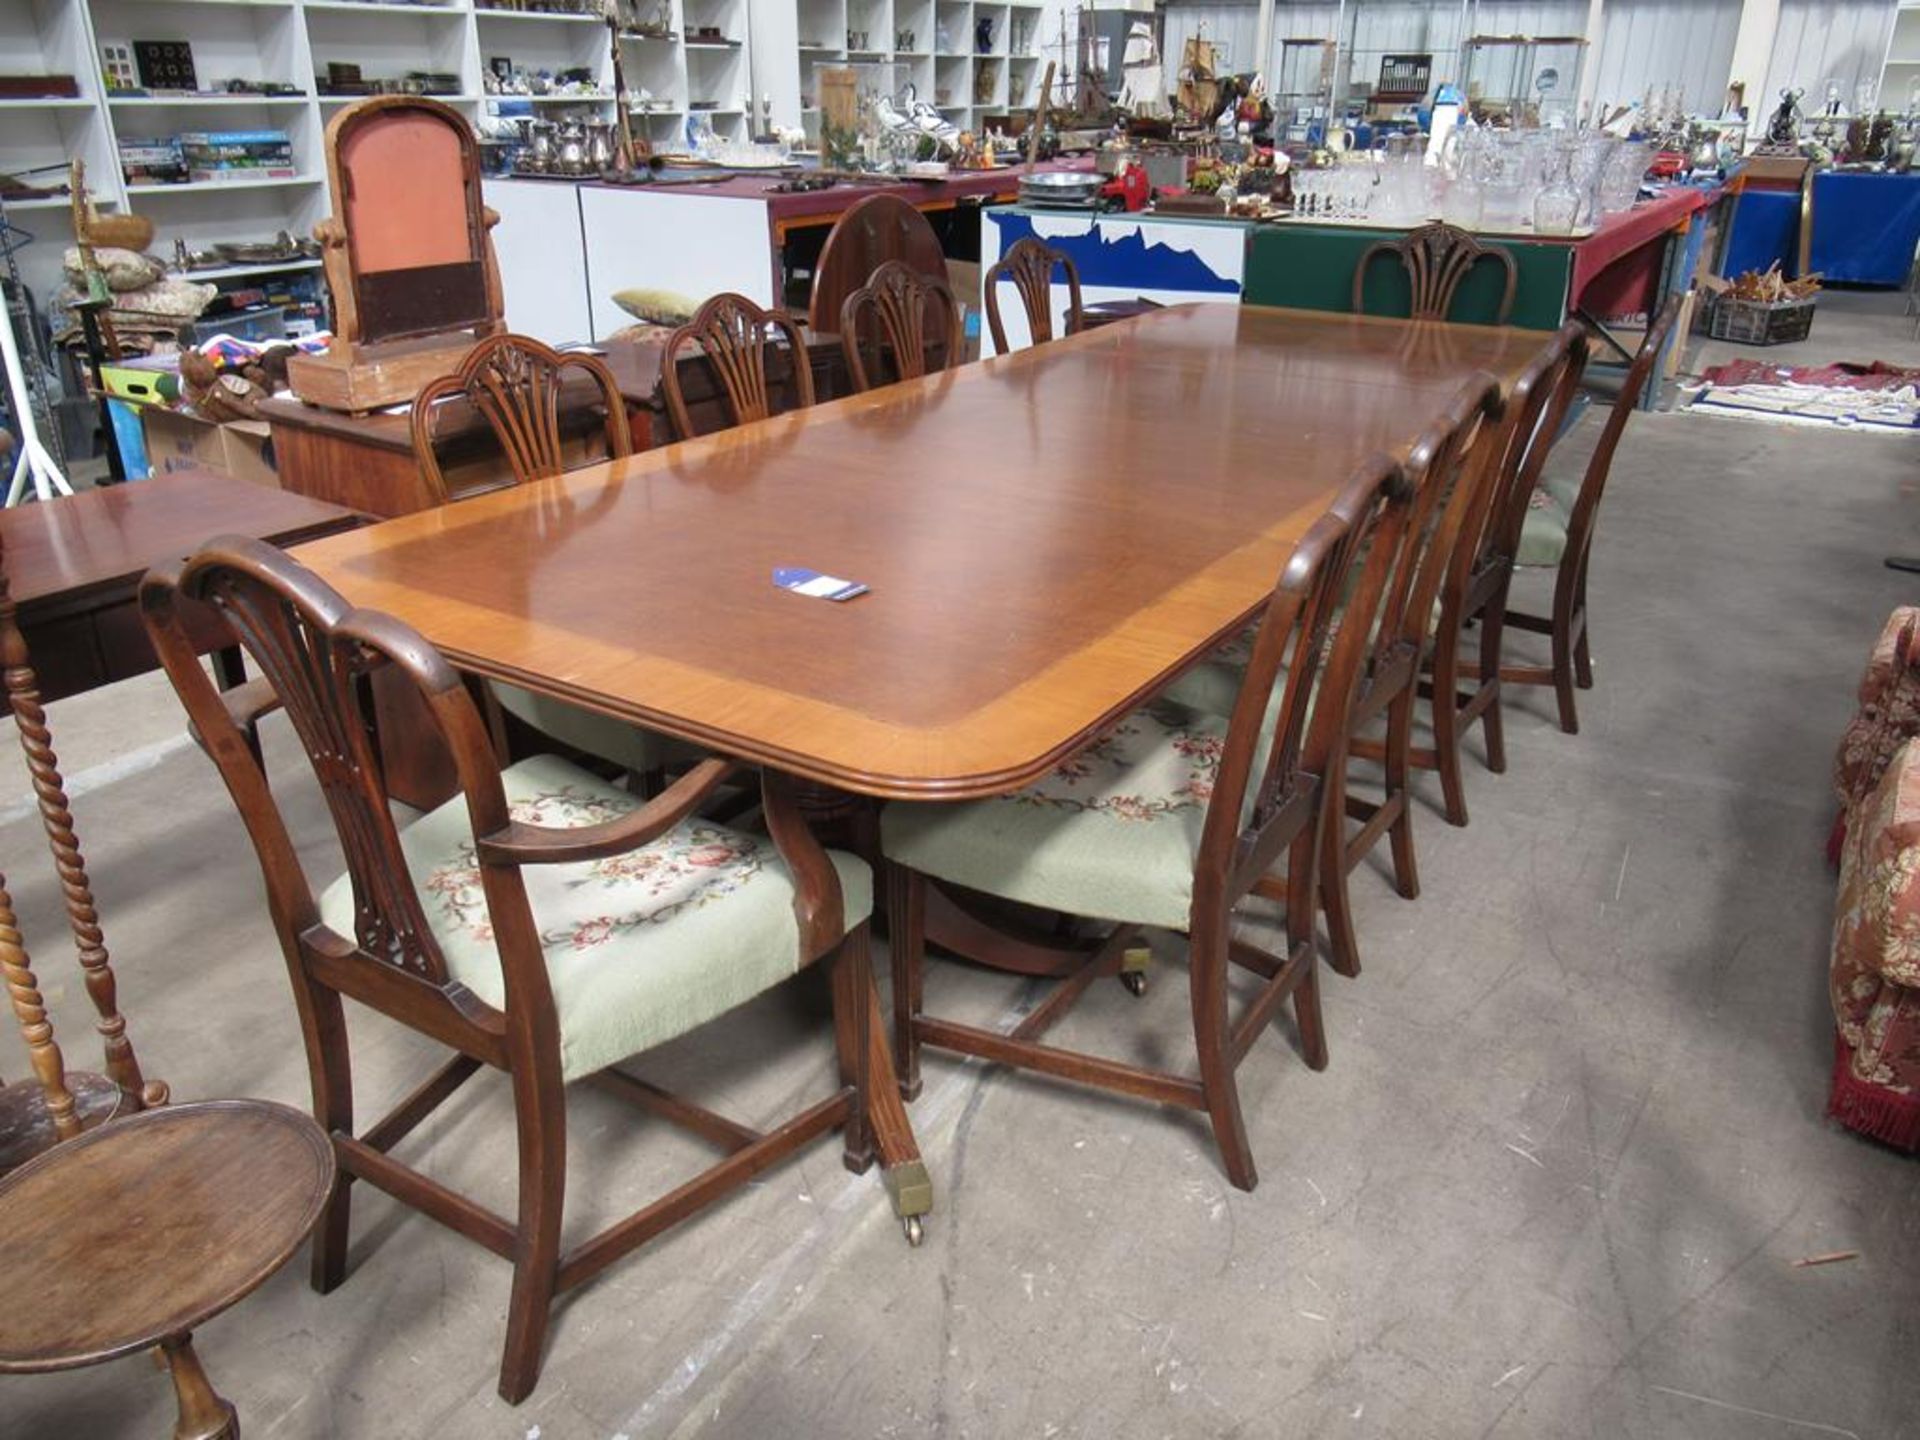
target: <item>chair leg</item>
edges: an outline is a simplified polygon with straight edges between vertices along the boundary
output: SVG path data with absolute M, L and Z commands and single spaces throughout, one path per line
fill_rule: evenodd
M 1507 766 L 1504 744 L 1504 721 L 1502 707 L 1502 689 L 1499 678 L 1506 606 L 1506 594 L 1504 584 L 1490 604 L 1482 620 L 1479 653 L 1479 683 L 1484 694 L 1491 688 L 1491 699 L 1482 713 L 1483 731 L 1486 747 L 1488 769 L 1495 774 L 1505 773 Z
M 1468 821 L 1460 754 L 1461 744 L 1458 696 L 1459 669 L 1458 654 L 1460 635 L 1457 627 L 1449 627 L 1436 644 L 1432 672 L 1431 712 L 1435 738 L 1436 763 L 1442 783 L 1445 817 L 1450 824 L 1463 827 Z
M 1210 940 L 1195 938 L 1190 948 L 1190 979 L 1193 1016 L 1201 1082 L 1208 1113 L 1229 1182 L 1242 1191 L 1252 1191 L 1259 1182 L 1244 1124 L 1230 1046 L 1226 988 L 1227 945 L 1223 933 Z
M 1324 1070 L 1328 1063 L 1328 1048 L 1321 1009 L 1314 909 L 1317 881 L 1313 873 L 1316 847 L 1310 831 L 1292 844 L 1288 868 L 1289 891 L 1286 906 L 1288 956 L 1303 955 L 1305 968 L 1292 997 L 1304 1057 L 1311 1070 Z
M 351 1057 L 342 1004 L 337 993 L 303 981 L 302 1016 L 308 1054 L 315 1122 L 329 1135 L 353 1135 L 353 1107 Z M 325 1295 L 345 1280 L 350 1226 L 351 1177 L 343 1167 L 337 1167 L 333 1185 L 312 1238 L 310 1282 L 314 1290 Z
M 1573 656 L 1574 646 L 1560 617 L 1556 616 L 1551 640 L 1553 681 L 1557 699 L 1560 725 L 1564 733 L 1577 735 L 1579 728 L 1576 699 L 1575 663 Z
M 874 1162 L 874 1146 L 867 1119 L 868 1105 L 871 1001 L 870 927 L 864 923 L 847 935 L 829 962 L 838 1062 L 842 1083 L 855 1091 L 853 1109 L 844 1128 L 844 1163 L 852 1173 L 863 1174 Z
M 564 1096 L 556 1062 L 552 1076 L 534 1075 L 531 1063 L 513 1070 L 516 1119 L 519 1141 L 519 1195 L 516 1257 L 498 1392 L 509 1404 L 518 1404 L 530 1395 L 539 1378 L 558 1273 L 565 1186 L 565 1123 Z
M 1345 860 L 1346 820 L 1345 756 L 1340 754 L 1330 762 L 1324 796 L 1323 833 L 1320 863 L 1321 904 L 1326 918 L 1332 966 L 1341 974 L 1352 978 L 1360 973 L 1360 960 L 1349 900 Z
M 1574 618 L 1578 626 L 1578 637 L 1574 646 L 1574 661 L 1577 686 L 1583 689 L 1593 689 L 1594 681 L 1586 613 L 1583 600 Z
M 904 867 L 888 866 L 887 897 L 894 1013 L 894 1049 L 900 1095 L 909 1102 L 918 1097 L 922 1084 L 919 1067 L 919 1045 L 913 1026 L 923 1007 L 923 970 L 925 939 L 925 877 Z
M 1397 891 L 1403 898 L 1417 899 L 1420 889 L 1412 826 L 1410 787 L 1413 767 L 1410 759 L 1415 692 L 1412 687 L 1389 707 L 1386 755 L 1386 798 L 1401 797 L 1400 811 L 1389 832 L 1389 838 Z M 1342 760 L 1342 803 L 1344 807 L 1344 764 Z M 1354 973 L 1358 973 L 1357 946 Z M 1344 854 L 1340 856 L 1344 876 Z

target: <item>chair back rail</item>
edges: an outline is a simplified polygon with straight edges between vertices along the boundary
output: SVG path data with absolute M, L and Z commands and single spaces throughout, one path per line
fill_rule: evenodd
M 434 446 L 433 419 L 436 403 L 451 396 L 462 396 L 488 421 L 509 462 L 516 484 L 558 475 L 565 468 L 560 406 L 567 371 L 580 370 L 597 386 L 599 403 L 604 407 L 606 444 L 611 459 L 633 453 L 625 404 L 610 369 L 597 357 L 581 353 L 562 353 L 531 337 L 500 333 L 477 342 L 457 371 L 429 382 L 413 400 L 409 430 L 416 459 L 438 504 L 451 498 Z
M 765 311 L 746 297 L 728 292 L 711 297 L 690 320 L 670 333 L 662 353 L 661 384 L 669 416 L 678 439 L 694 438 L 695 431 L 679 376 L 679 358 L 688 345 L 699 350 L 711 368 L 731 425 L 738 426 L 778 414 L 767 362 L 777 334 L 784 343 L 793 408 L 808 408 L 816 401 L 811 368 L 797 322 L 782 311 Z
M 1270 870 L 1310 816 L 1290 812 L 1320 804 L 1320 784 L 1338 747 L 1344 746 L 1348 713 L 1363 670 L 1371 625 L 1386 589 L 1388 573 L 1402 541 L 1415 491 L 1400 466 L 1382 455 L 1366 460 L 1291 554 L 1261 620 L 1232 717 L 1203 832 L 1195 886 L 1196 903 L 1216 882 L 1224 888 L 1213 899 L 1230 907 Z M 1317 852 L 1306 859 L 1309 875 L 1317 863 Z M 1358 572 L 1350 595 L 1347 581 Z
M 142 584 L 141 602 L 149 633 L 202 745 L 220 772 L 256 848 L 273 916 L 298 992 L 321 971 L 327 987 L 347 993 L 496 1064 L 504 1062 L 505 1019 L 452 979 L 427 922 L 399 842 L 372 728 L 369 682 L 373 672 L 392 665 L 416 686 L 459 775 L 476 835 L 487 835 L 508 825 L 507 806 L 487 728 L 458 674 L 417 634 L 386 615 L 355 610 L 334 590 L 277 549 L 241 536 L 210 541 L 194 557 L 155 569 Z M 197 661 L 182 618 L 181 597 L 205 602 L 222 615 L 289 717 L 327 805 L 353 890 L 355 934 L 340 937 L 323 924 L 314 890 L 293 846 L 283 812 L 234 714 Z M 503 965 L 508 1011 L 524 1006 L 547 1017 L 547 1041 L 558 1051 L 548 984 L 533 919 L 516 869 L 482 866 L 482 880 Z
M 1080 280 L 1072 259 L 1031 236 L 1021 237 L 987 272 L 984 288 L 986 317 L 997 354 L 1007 353 L 1008 347 L 1000 304 L 1000 284 L 1011 281 L 1026 313 L 1031 340 L 1036 344 L 1049 342 L 1054 338 L 1051 298 L 1054 271 L 1062 271 L 1070 293 L 1065 331 L 1068 336 L 1078 332 L 1084 321 Z
M 896 380 L 918 379 L 934 370 L 951 369 L 962 362 L 963 333 L 960 309 L 945 281 L 929 279 L 901 261 L 887 261 L 876 270 L 868 283 L 848 296 L 841 313 L 841 337 L 853 390 L 862 393 L 878 384 L 878 360 L 890 355 Z M 866 359 L 865 333 L 874 330 L 876 364 L 870 368 Z M 929 347 L 939 346 L 936 361 L 928 360 Z
M 1577 564 L 1577 577 L 1583 588 L 1595 516 L 1611 473 L 1613 460 L 1628 423 L 1644 395 L 1677 320 L 1681 297 L 1670 296 L 1649 328 L 1627 372 L 1590 459 L 1568 523 L 1567 560 Z
M 1517 289 L 1517 266 L 1506 247 L 1482 244 L 1469 232 L 1440 221 L 1420 227 L 1395 240 L 1377 242 L 1362 253 L 1354 273 L 1350 309 L 1365 314 L 1364 288 L 1372 260 L 1383 254 L 1397 254 L 1411 285 L 1411 318 L 1447 320 L 1458 290 L 1475 264 L 1488 258 L 1504 269 L 1504 287 L 1494 323 L 1505 324 L 1510 317 Z
M 1414 444 L 1406 466 L 1417 491 L 1373 642 L 1368 681 L 1377 682 L 1396 658 L 1418 662 L 1432 629 L 1432 611 L 1471 504 L 1489 466 L 1496 463 L 1502 402 L 1499 382 L 1486 372 L 1477 372 L 1461 385 L 1443 415 Z
M 1590 344 L 1583 324 L 1572 320 L 1557 333 L 1552 344 L 1531 362 L 1511 388 L 1508 398 L 1509 419 L 1499 487 L 1490 504 L 1477 560 L 1511 565 L 1518 548 L 1529 502 L 1579 389 L 1590 354 Z

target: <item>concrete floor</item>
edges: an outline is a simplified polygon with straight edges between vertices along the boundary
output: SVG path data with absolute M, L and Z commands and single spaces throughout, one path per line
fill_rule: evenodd
M 1399 901 L 1374 868 L 1357 876 L 1365 975 L 1325 981 L 1333 1065 L 1315 1076 L 1279 1026 L 1241 1071 L 1261 1187 L 1232 1191 L 1196 1119 L 937 1058 L 913 1115 L 939 1190 L 924 1249 L 906 1248 L 875 1177 L 850 1178 L 825 1144 L 616 1268 L 561 1307 L 539 1391 L 516 1410 L 494 1396 L 508 1267 L 369 1190 L 357 1202 L 355 1273 L 332 1297 L 312 1294 L 297 1263 L 200 1335 L 203 1358 L 257 1437 L 1025 1436 L 1763 1437 L 1920 1435 L 1920 1168 L 1822 1119 L 1832 1042 L 1823 977 L 1833 883 L 1821 852 L 1832 809 L 1827 766 L 1869 643 L 1913 581 L 1880 568 L 1886 550 L 1920 551 L 1914 441 L 1652 414 L 1635 420 L 1618 461 L 1592 587 L 1599 675 L 1576 738 L 1555 729 L 1544 693 L 1510 706 L 1508 775 L 1470 774 L 1471 827 L 1419 815 L 1423 898 Z M 305 1103 L 305 1078 L 291 1005 L 244 838 L 206 763 L 180 743 L 170 693 L 149 679 L 57 706 L 55 717 L 141 1057 L 183 1097 L 247 1094 Z M 820 997 L 796 985 L 649 1061 L 644 1071 L 762 1119 L 829 1083 Z M 0 1432 L 11 1437 L 152 1437 L 171 1423 L 164 1377 L 133 1359 L 79 1374 L 0 1381 Z M 570 1111 L 577 1234 L 684 1174 L 699 1152 L 598 1094 L 580 1093 Z M 90 1057 L 84 1008 L 34 822 L 19 790 L 0 796 L 0 841 L 71 1055 Z M 411 1155 L 505 1211 L 512 1205 L 512 1123 L 504 1085 L 485 1082 L 424 1131 Z M 1144 1002 L 1101 986 L 1062 1037 L 1140 1058 L 1182 1055 L 1184 984 L 1171 947 Z M 1894 299 L 1841 296 L 1823 310 L 1809 358 L 1919 359 Z M 426 1066 L 428 1046 L 363 1017 L 360 1077 L 369 1113 Z M 935 1004 L 989 1017 L 1031 1002 L 1021 985 L 940 965 L 929 978 Z M 317 871 L 331 873 L 312 801 L 296 810 Z M 1794 1269 L 1795 1258 L 1851 1248 L 1858 1261 Z M 270 759 L 290 779 L 300 762 L 279 730 Z M 1576 464 L 1597 428 L 1591 415 L 1561 457 Z

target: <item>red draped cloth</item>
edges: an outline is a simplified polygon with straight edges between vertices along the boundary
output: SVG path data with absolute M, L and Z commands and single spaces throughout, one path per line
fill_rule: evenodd
M 1660 239 L 1683 224 L 1692 213 L 1711 202 L 1713 193 L 1685 187 L 1605 219 L 1594 234 L 1575 243 L 1571 283 L 1572 304 L 1597 318 L 1653 313 L 1657 306 L 1663 251 Z

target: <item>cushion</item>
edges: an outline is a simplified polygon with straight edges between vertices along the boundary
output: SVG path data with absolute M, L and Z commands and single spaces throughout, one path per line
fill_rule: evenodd
M 674 760 L 698 758 L 699 752 L 692 746 L 632 724 L 495 680 L 491 685 L 502 709 L 551 738 L 571 748 L 639 773 L 659 768 Z
M 613 293 L 611 297 L 617 306 L 638 320 L 660 325 L 677 326 L 690 320 L 699 307 L 700 302 L 680 293 L 664 289 L 639 287 L 626 289 Z
M 593 862 L 523 867 L 522 873 L 544 952 L 558 1015 L 564 1077 L 574 1080 L 675 1037 L 736 1006 L 798 971 L 800 956 L 793 883 L 771 841 L 691 818 L 645 847 Z M 483 891 L 464 797 L 457 797 L 402 830 L 401 847 L 450 974 L 491 1006 L 504 1005 L 504 982 Z M 558 829 L 603 822 L 638 808 L 637 798 L 554 756 L 538 756 L 508 768 L 501 777 L 515 819 Z M 872 887 L 868 865 L 855 857 L 828 851 L 838 875 L 849 929 L 871 915 Z M 354 935 L 351 881 L 343 875 L 320 898 L 322 919 L 342 936 Z
M 1565 555 L 1568 539 L 1569 511 L 1547 489 L 1537 489 L 1531 498 L 1524 522 L 1515 562 L 1520 566 L 1557 567 Z
M 1834 762 L 1834 785 L 1844 816 L 1873 792 L 1897 752 L 1920 731 L 1920 652 L 1913 630 L 1920 613 L 1905 607 L 1895 610 L 1874 649 L 1860 687 L 1858 708 L 1843 733 Z
M 1910 630 L 1920 629 L 1920 608 L 1901 606 L 1893 610 L 1871 652 L 1856 693 L 1857 702 L 1863 706 L 1871 704 L 1878 698 L 1895 675 L 1906 668 L 1906 656 L 1911 646 Z
M 1104 737 L 1038 783 L 1014 794 L 968 803 L 898 802 L 882 811 L 882 847 L 889 859 L 926 875 L 997 896 L 1079 916 L 1183 930 L 1189 925 L 1193 877 L 1204 819 L 1224 750 L 1227 721 L 1163 701 L 1134 713 Z
M 142 253 L 117 247 L 95 245 L 92 251 L 93 261 L 111 291 L 120 292 L 139 290 L 163 281 L 167 274 L 165 266 L 154 258 Z M 85 276 L 78 247 L 68 247 L 63 253 L 63 266 L 70 283 L 83 289 Z
M 1828 1111 L 1845 1125 L 1907 1149 L 1920 1148 L 1920 870 L 1920 745 L 1904 744 L 1852 820 L 1843 857 L 1830 969 L 1830 988 L 1839 1044 Z

